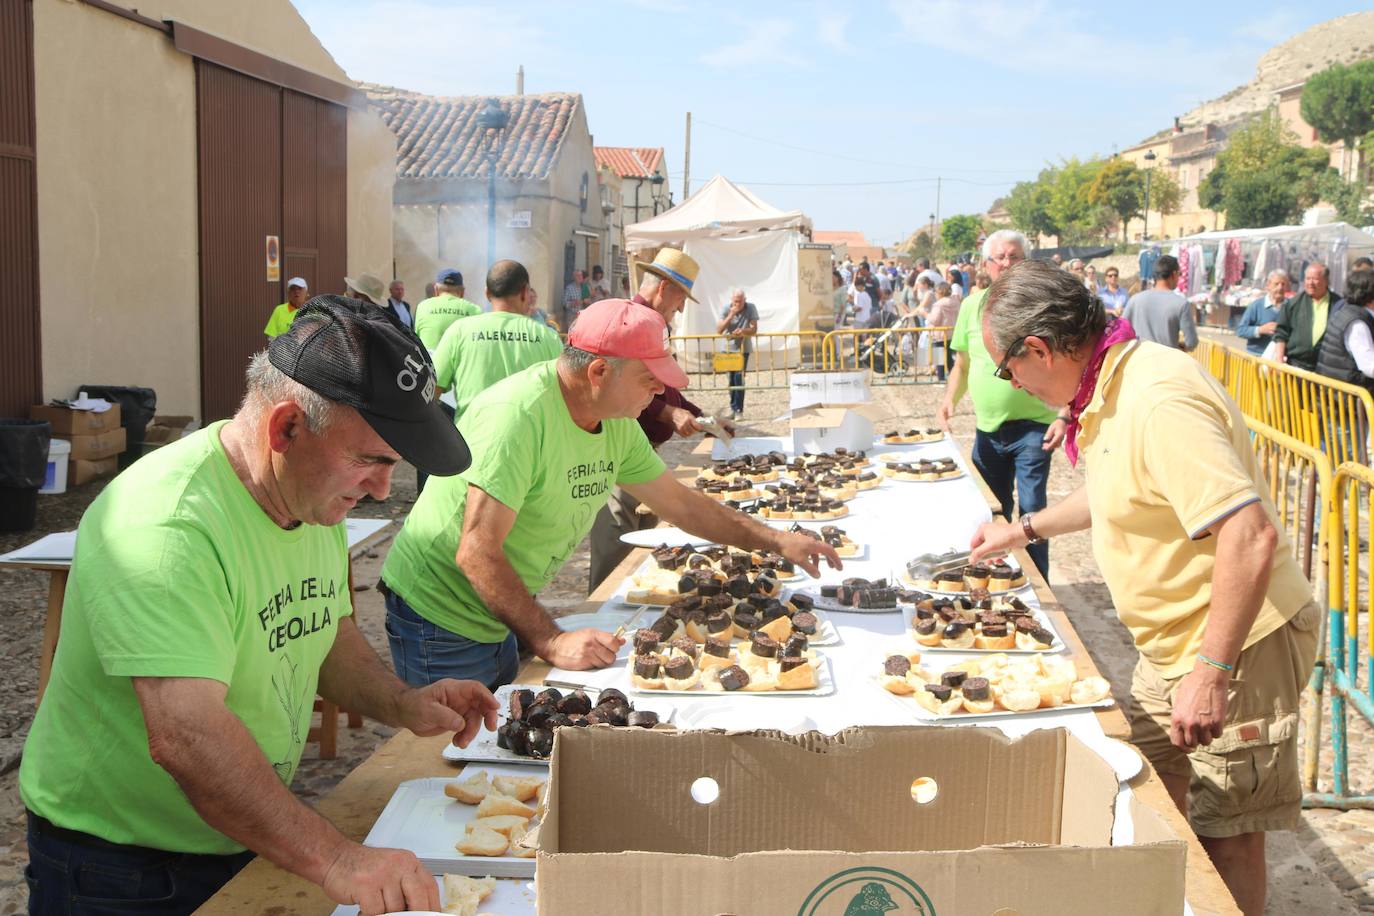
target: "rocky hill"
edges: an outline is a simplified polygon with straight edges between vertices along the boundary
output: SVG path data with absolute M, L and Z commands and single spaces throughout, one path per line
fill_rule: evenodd
M 1273 93 L 1282 88 L 1305 81 L 1308 77 L 1334 63 L 1349 63 L 1374 58 L 1374 10 L 1346 15 L 1315 25 L 1271 49 L 1261 57 L 1253 80 L 1193 109 L 1180 118 L 1182 126 L 1188 128 L 1211 122 L 1223 123 L 1262 111 L 1274 102 Z

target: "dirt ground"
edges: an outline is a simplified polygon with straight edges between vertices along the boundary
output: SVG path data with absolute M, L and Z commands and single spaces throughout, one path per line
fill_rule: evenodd
M 47 586 L 47 575 L 0 569 L 0 916 L 24 911 L 27 896 L 21 871 L 26 860 L 22 807 L 16 785 L 16 767 L 34 707 L 38 658 Z M 1374 812 L 1341 812 L 1307 811 L 1299 831 L 1270 835 L 1270 915 L 1374 912 Z M 1120 692 L 1125 689 L 1136 654 L 1125 630 L 1116 620 L 1109 595 L 1096 566 L 1086 533 L 1056 539 L 1051 550 L 1051 583 L 1098 667 Z M 384 726 L 368 721 L 359 729 L 340 728 L 339 752 L 335 760 L 319 760 L 317 745 L 308 745 L 292 790 L 306 800 L 325 794 L 394 732 Z M 375 584 L 389 541 L 355 560 L 355 611 L 362 630 L 385 659 L 384 608 Z M 37 530 L 18 536 L 0 534 L 0 553 L 28 543 L 46 532 L 72 529 L 102 485 L 93 483 L 60 496 L 41 498 Z M 931 419 L 941 396 L 940 386 L 925 384 L 875 387 L 875 400 L 888 409 L 892 425 L 924 424 Z M 587 593 L 588 552 L 584 543 L 540 599 L 556 611 L 579 604 Z M 750 392 L 740 434 L 773 435 L 785 430 L 775 419 L 786 407 L 785 392 Z M 402 520 L 414 501 L 414 472 L 407 468 L 400 469 L 388 501 L 361 505 L 355 515 Z M 1051 502 L 1065 496 L 1082 483 L 1082 476 L 1060 456 L 1055 459 L 1049 485 Z M 1352 782 L 1362 789 L 1374 785 L 1374 755 L 1353 752 Z M 966 403 L 954 424 L 955 437 L 967 448 L 972 442 L 973 420 Z M 695 443 L 678 441 L 667 446 L 662 454 L 670 466 L 681 461 Z M 697 401 L 710 411 L 726 407 L 723 392 L 700 392 Z M 1369 730 L 1352 722 L 1352 747 L 1368 748 Z

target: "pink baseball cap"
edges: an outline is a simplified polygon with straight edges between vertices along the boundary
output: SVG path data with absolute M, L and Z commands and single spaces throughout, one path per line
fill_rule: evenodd
M 661 315 L 651 307 L 623 299 L 605 299 L 594 303 L 581 312 L 570 329 L 568 341 L 570 346 L 601 356 L 641 360 L 653 375 L 665 386 L 677 389 L 688 388 L 689 378 L 672 357 L 669 347 L 669 329 Z

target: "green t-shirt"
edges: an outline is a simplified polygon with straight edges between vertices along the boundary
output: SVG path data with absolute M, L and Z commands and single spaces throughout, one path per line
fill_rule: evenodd
M 968 353 L 969 360 L 967 382 L 969 395 L 973 402 L 977 430 L 993 433 L 1010 420 L 1028 420 L 1048 424 L 1057 419 L 1058 413 L 1039 399 L 999 378 L 994 374 L 997 367 L 983 343 L 981 310 L 988 290 L 978 290 L 962 301 L 950 343 L 954 350 Z
M 430 478 L 387 556 L 383 569 L 383 580 L 426 620 L 482 644 L 505 639 L 509 629 L 487 609 L 455 562 L 469 483 L 518 513 L 504 544 L 504 554 L 532 596 L 548 585 L 590 530 L 597 512 L 607 503 L 613 485 L 641 483 L 655 479 L 666 470 L 634 418 L 604 420 L 598 433 L 587 432 L 573 423 L 559 384 L 556 361 L 539 364 L 509 377 L 472 400 L 459 425 L 473 455 L 473 464 L 463 475 Z
M 172 777 L 151 759 L 142 713 L 130 679 L 135 676 L 208 678 L 227 684 L 226 706 L 243 721 L 284 785 L 293 779 L 310 725 L 320 667 L 333 644 L 339 619 L 351 613 L 345 526 L 304 526 L 288 531 L 278 528 L 254 501 L 230 465 L 219 439 L 221 422 L 143 458 L 115 479 L 89 507 L 80 523 L 71 575 L 65 596 L 61 638 L 49 684 L 26 741 L 20 775 L 20 792 L 27 807 L 58 825 L 121 843 L 188 853 L 230 854 L 244 847 L 203 822 Z
M 291 328 L 299 309 L 293 309 L 289 303 L 283 303 L 274 308 L 264 329 L 265 335 L 271 338 L 281 335 Z
M 414 313 L 414 330 L 431 354 L 435 350 L 449 326 L 460 318 L 477 315 L 483 312 L 478 305 L 460 297 L 445 293 L 423 300 L 416 305 Z
M 495 311 L 460 319 L 448 327 L 433 354 L 436 385 L 453 393 L 459 418 L 475 396 L 503 379 L 537 363 L 557 358 L 562 348 L 558 335 L 549 327 L 520 314 Z

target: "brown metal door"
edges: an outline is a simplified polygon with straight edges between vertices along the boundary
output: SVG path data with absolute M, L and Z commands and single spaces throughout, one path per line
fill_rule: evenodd
M 42 401 L 37 232 L 32 0 L 0 0 L 0 215 L 0 316 L 0 416 L 27 417 L 29 407 Z
M 285 281 L 294 276 L 304 277 L 313 293 L 343 292 L 346 255 L 346 111 L 342 107 L 275 86 L 198 60 L 201 262 L 202 411 L 205 421 L 230 416 L 242 398 L 244 370 L 251 355 L 267 343 L 262 330 L 272 309 L 285 299 Z M 267 282 L 264 248 L 267 235 L 278 235 L 283 256 L 279 281 Z
M 282 236 L 281 93 L 279 87 L 197 60 L 200 235 L 202 417 L 205 422 L 230 416 L 242 398 L 247 361 L 267 341 L 262 331 L 274 306 L 284 300 L 285 272 L 277 283 L 266 280 L 265 240 L 268 235 Z

